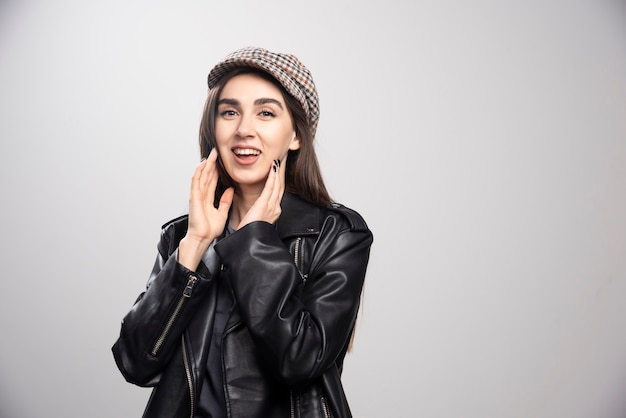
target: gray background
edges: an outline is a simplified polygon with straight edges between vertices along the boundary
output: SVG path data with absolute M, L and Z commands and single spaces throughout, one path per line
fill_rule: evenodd
M 116 369 L 109 349 L 119 332 L 119 322 L 145 284 L 155 256 L 160 224 L 186 211 L 190 176 L 198 160 L 197 133 L 209 67 L 232 50 L 249 44 L 294 53 L 313 71 L 321 97 L 322 112 L 317 147 L 327 183 L 335 199 L 360 211 L 376 233 L 355 349 L 346 362 L 344 383 L 356 417 L 499 417 L 618 418 L 626 415 L 626 6 L 617 0 L 477 1 L 229 1 L 79 0 L 3 1 L 0 5 L 0 175 L 2 247 L 0 253 L 0 416 L 5 417 L 140 417 L 150 391 L 127 384 Z

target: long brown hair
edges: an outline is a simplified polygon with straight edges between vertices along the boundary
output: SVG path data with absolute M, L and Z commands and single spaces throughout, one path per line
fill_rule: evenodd
M 254 68 L 241 67 L 234 69 L 223 76 L 209 92 L 206 101 L 200 126 L 199 141 L 201 157 L 205 159 L 216 145 L 215 124 L 219 98 L 224 87 L 228 80 L 237 75 L 250 73 L 255 74 L 271 82 L 279 88 L 292 118 L 297 137 L 300 139 L 300 148 L 296 150 L 290 150 L 287 158 L 285 178 L 285 190 L 315 205 L 322 206 L 332 202 L 323 180 L 314 147 L 314 137 L 305 112 L 298 101 L 285 90 L 281 84 L 268 73 Z M 215 202 L 219 202 L 219 198 L 225 189 L 236 185 L 227 173 L 219 159 L 219 179 L 217 188 Z

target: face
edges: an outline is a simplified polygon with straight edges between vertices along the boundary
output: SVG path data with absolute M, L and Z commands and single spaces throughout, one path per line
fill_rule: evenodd
M 216 141 L 219 155 L 227 172 L 240 188 L 255 188 L 261 191 L 275 158 L 284 161 L 289 150 L 299 149 L 300 143 L 295 132 L 292 119 L 280 89 L 270 82 L 255 74 L 240 74 L 232 78 L 224 85 L 219 98 L 215 125 Z

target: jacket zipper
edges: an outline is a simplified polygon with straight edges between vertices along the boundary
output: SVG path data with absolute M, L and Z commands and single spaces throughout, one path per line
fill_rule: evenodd
M 299 259 L 300 247 L 302 239 L 301 237 L 297 237 L 296 240 L 294 250 L 294 262 L 297 267 L 299 267 Z
M 302 240 L 302 237 L 297 237 L 295 242 L 294 251 L 294 263 L 298 270 L 300 269 L 299 261 L 300 259 L 300 251 L 302 244 L 301 245 Z M 300 272 L 303 284 L 305 284 L 308 276 L 307 274 L 302 274 L 302 272 Z
M 300 247 L 302 239 L 301 237 L 297 237 L 295 242 L 294 251 L 294 262 L 295 266 L 299 269 L 299 259 Z M 295 406 L 294 395 L 293 390 L 290 390 L 290 418 L 295 418 Z M 307 279 L 300 273 L 304 282 Z
M 330 408 L 329 408 L 327 400 L 325 396 L 320 396 L 320 399 L 323 416 L 325 418 L 331 418 L 332 416 L 330 412 Z M 293 390 L 290 390 L 290 418 L 295 418 L 295 403 Z
M 157 356 L 158 352 L 171 329 L 174 323 L 186 301 L 186 300 L 190 298 L 192 293 L 193 288 L 198 279 L 195 275 L 190 275 L 188 282 L 173 312 L 169 318 L 161 334 L 157 340 L 151 352 L 152 356 Z
M 191 407 L 190 418 L 193 418 L 194 412 L 194 395 L 193 384 L 190 367 L 189 362 L 187 355 L 185 342 L 183 334 L 182 339 L 182 350 L 183 360 L 187 381 L 189 387 L 190 393 L 190 401 Z
M 323 396 L 321 396 L 321 400 L 322 410 L 324 417 L 325 418 L 331 418 L 330 412 L 329 409 L 326 398 Z

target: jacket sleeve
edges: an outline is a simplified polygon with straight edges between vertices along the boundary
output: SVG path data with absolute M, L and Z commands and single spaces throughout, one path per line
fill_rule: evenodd
M 247 225 L 218 243 L 216 249 L 221 258 L 235 295 L 242 317 L 250 332 L 264 363 L 272 368 L 280 378 L 290 385 L 303 384 L 319 376 L 332 365 L 345 348 L 353 329 L 357 314 L 373 236 L 367 228 L 355 229 L 341 216 L 331 216 L 326 218 L 311 258 L 311 266 L 303 289 L 298 290 L 304 281 L 291 255 L 273 226 L 265 222 L 255 222 Z
M 176 252 L 172 248 L 174 244 L 169 236 L 168 231 L 164 229 L 158 246 L 159 252 L 145 291 L 139 297 L 132 308 L 122 320 L 120 335 L 112 349 L 117 366 L 127 381 L 140 386 L 154 386 L 159 382 L 160 374 L 180 340 L 183 332 L 212 284 L 210 273 L 206 271 L 201 274 L 189 270 L 177 262 Z

